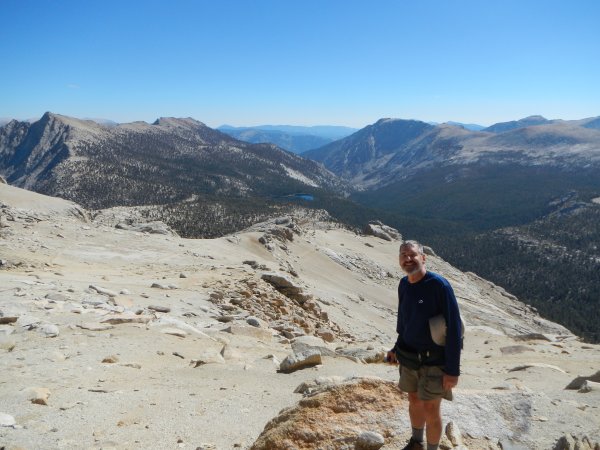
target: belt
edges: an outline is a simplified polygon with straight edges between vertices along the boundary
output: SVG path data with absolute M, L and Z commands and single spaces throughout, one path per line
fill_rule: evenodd
M 443 352 L 436 350 L 427 350 L 425 351 L 417 352 L 416 354 L 419 361 L 421 362 L 426 361 L 430 359 L 437 358 L 443 356 Z

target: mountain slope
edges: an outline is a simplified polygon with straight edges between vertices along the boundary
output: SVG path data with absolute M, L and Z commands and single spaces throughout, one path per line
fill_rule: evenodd
M 366 127 L 347 137 L 320 148 L 306 152 L 302 155 L 322 163 L 333 172 L 344 178 L 350 179 L 355 183 L 371 172 L 376 171 L 385 165 L 388 160 L 397 154 L 402 155 L 410 152 L 410 143 L 428 131 L 433 130 L 433 126 L 420 121 L 392 119 L 382 119 L 374 124 Z
M 287 428 L 287 440 L 261 448 L 353 448 L 360 431 L 376 431 L 385 437 L 385 448 L 402 448 L 411 432 L 406 398 L 397 390 L 398 368 L 381 360 L 396 338 L 397 283 L 401 275 L 397 262 L 398 243 L 353 233 L 319 215 L 298 212 L 225 237 L 199 240 L 125 230 L 73 214 L 78 205 L 0 184 L 2 257 L 0 268 L 0 353 L 1 443 L 8 448 L 181 448 L 250 449 L 263 430 Z M 503 289 L 471 273 L 463 273 L 435 255 L 427 258 L 428 268 L 445 276 L 452 283 L 467 326 L 459 381 L 454 401 L 444 403 L 444 419 L 453 421 L 468 448 L 495 450 L 514 448 L 548 450 L 564 435 L 587 435 L 592 442 L 599 442 L 597 391 L 576 391 L 588 378 L 593 389 L 600 363 L 600 346 L 582 343 L 566 329 L 546 320 Z M 305 349 L 321 354 L 320 365 L 289 373 L 280 373 L 280 361 Z M 303 293 L 301 298 L 281 292 L 263 278 L 275 271 Z M 306 420 L 289 425 L 280 419 L 297 405 L 309 412 Z M 319 390 L 336 388 L 326 401 Z M 269 235 L 277 245 L 263 245 Z M 579 379 L 576 389 L 564 388 Z M 353 383 L 365 388 L 353 391 Z
M 240 225 L 248 226 L 256 220 L 274 213 L 273 208 L 285 201 L 279 199 L 298 193 L 307 193 L 316 198 L 313 205 L 342 193 L 346 188 L 344 183 L 317 163 L 282 150 L 271 144 L 250 144 L 236 140 L 193 119 L 162 118 L 151 124 L 140 122 L 106 127 L 91 121 L 84 121 L 46 112 L 40 120 L 32 124 L 13 121 L 0 129 L 0 172 L 10 184 L 76 201 L 88 208 L 105 208 L 115 206 L 168 205 L 173 222 L 182 223 L 183 216 L 195 221 L 202 230 L 202 210 L 215 209 L 219 211 L 210 224 L 211 228 L 224 225 L 222 232 L 230 232 Z M 241 209 L 240 215 L 247 218 L 236 226 L 235 211 Z M 195 236 L 203 234 L 197 228 Z
M 102 207 L 126 204 L 162 203 L 200 193 L 239 195 L 274 195 L 285 192 L 285 188 L 320 187 L 335 188 L 343 184 L 319 165 L 283 151 L 272 145 L 251 145 L 235 140 L 192 119 L 161 118 L 152 125 L 140 122 L 107 128 L 90 121 L 83 121 L 48 113 L 33 125 L 12 122 L 0 130 L 1 154 L 4 162 L 2 171 L 10 183 L 67 198 L 77 199 L 87 207 Z M 114 192 L 110 195 L 96 195 L 109 181 Z
M 422 122 L 393 119 L 383 119 L 346 138 L 308 152 L 303 155 L 321 162 L 334 173 L 349 179 L 358 189 L 371 189 L 380 188 L 412 175 L 422 170 L 437 167 L 449 167 L 450 171 L 460 166 L 515 164 L 526 166 L 581 167 L 600 166 L 600 131 L 593 127 L 594 121 L 545 121 L 543 125 L 514 127 L 504 132 L 476 132 L 445 124 L 434 126 Z
M 557 201 L 553 212 L 528 224 L 515 227 L 507 227 L 475 235 L 468 246 L 454 246 L 452 250 L 454 262 L 465 270 L 476 270 L 478 274 L 503 286 L 538 309 L 541 314 L 566 326 L 590 342 L 600 342 L 600 327 L 596 319 L 600 302 L 598 298 L 600 275 L 600 204 L 583 201 L 574 193 Z

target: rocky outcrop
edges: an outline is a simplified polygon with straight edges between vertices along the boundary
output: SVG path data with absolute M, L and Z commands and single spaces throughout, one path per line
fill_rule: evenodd
M 379 221 L 370 221 L 365 227 L 363 231 L 364 235 L 371 235 L 387 241 L 400 240 L 402 239 L 402 237 L 398 230 L 386 225 Z
M 327 312 L 321 308 L 319 300 L 305 293 L 303 287 L 286 275 L 279 273 L 269 272 L 262 275 L 260 280 L 247 279 L 242 281 L 228 280 L 221 280 L 213 285 L 213 290 L 210 295 L 210 300 L 222 313 L 221 319 L 225 322 L 239 318 L 245 320 L 251 316 L 259 319 L 264 326 L 287 339 L 293 339 L 305 335 L 313 336 L 324 335 L 329 341 L 336 340 L 348 340 L 352 338 L 351 334 L 345 332 L 334 322 L 329 319 Z M 258 332 L 264 329 L 249 326 Z
M 579 390 L 584 386 L 587 381 L 590 381 L 596 383 L 600 383 L 600 371 L 597 371 L 595 374 L 587 376 L 581 376 L 577 377 L 570 382 L 565 388 L 569 390 Z
M 587 436 L 579 437 L 572 435 L 565 435 L 560 438 L 556 443 L 552 450 L 600 450 L 600 443 L 590 441 Z
M 115 228 L 124 230 L 133 231 L 144 233 L 154 234 L 171 235 L 177 235 L 177 233 L 173 230 L 166 224 L 160 221 L 152 221 L 154 222 L 139 223 L 135 223 L 129 224 L 125 222 L 121 222 L 116 225 Z
M 377 433 L 384 438 L 394 436 L 398 421 L 394 419 L 395 411 L 407 405 L 395 383 L 376 379 L 356 379 L 346 384 L 327 386 L 323 390 L 301 400 L 297 406 L 285 410 L 267 424 L 264 430 L 252 446 L 250 450 L 269 450 L 277 448 L 291 448 L 301 450 L 315 449 L 348 450 L 354 449 L 362 433 L 367 432 Z
M 322 363 L 321 354 L 318 350 L 307 350 L 303 352 L 290 354 L 281 362 L 279 370 L 284 373 L 290 373 L 305 368 L 314 366 Z
M 321 377 L 310 383 L 303 383 L 294 391 L 305 396 L 296 406 L 286 409 L 269 422 L 250 450 L 292 449 L 303 450 L 347 450 L 387 448 L 403 448 L 409 436 L 410 425 L 408 421 L 408 403 L 394 382 L 387 381 L 374 377 L 360 378 Z M 446 427 L 440 448 L 447 449 L 500 449 L 498 445 L 486 439 L 463 436 L 457 424 L 451 420 Z M 407 427 L 403 435 L 398 433 L 398 427 Z

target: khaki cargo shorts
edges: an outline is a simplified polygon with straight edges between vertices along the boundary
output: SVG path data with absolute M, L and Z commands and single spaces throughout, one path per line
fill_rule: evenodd
M 399 386 L 402 391 L 411 393 L 416 392 L 420 400 L 426 401 L 441 398 L 451 401 L 453 399 L 452 390 L 443 391 L 443 377 L 444 373 L 440 366 L 423 366 L 417 370 L 410 369 L 400 365 L 400 375 Z

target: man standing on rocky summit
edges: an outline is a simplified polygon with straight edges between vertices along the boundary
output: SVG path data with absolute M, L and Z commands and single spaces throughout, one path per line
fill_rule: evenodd
M 409 403 L 409 413 L 412 429 L 412 436 L 404 450 L 424 450 L 423 438 L 426 427 L 427 450 L 437 450 L 442 433 L 441 404 L 442 398 L 452 400 L 452 388 L 458 384 L 460 362 L 462 325 L 458 305 L 452 288 L 447 280 L 439 275 L 425 269 L 425 256 L 422 245 L 415 241 L 405 241 L 400 247 L 399 262 L 402 269 L 407 275 L 400 282 L 398 289 L 399 302 L 397 324 L 398 337 L 393 349 L 388 352 L 388 361 L 400 364 L 400 389 L 408 393 Z M 430 319 L 440 315 L 444 317 L 446 325 L 446 346 L 435 344 L 430 329 Z

